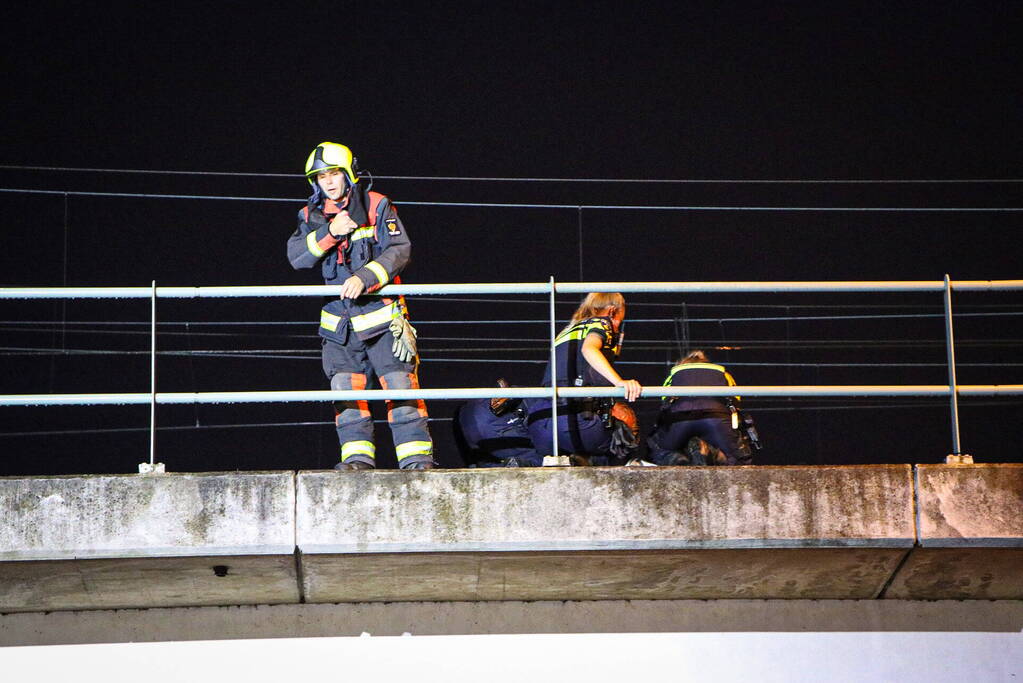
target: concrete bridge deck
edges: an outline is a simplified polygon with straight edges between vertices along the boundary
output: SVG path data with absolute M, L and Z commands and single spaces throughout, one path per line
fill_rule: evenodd
M 761 599 L 1023 599 L 1023 464 L 1001 465 L 890 465 L 835 467 L 579 468 L 340 472 L 331 471 L 0 478 L 0 612 L 307 603 L 470 601 Z

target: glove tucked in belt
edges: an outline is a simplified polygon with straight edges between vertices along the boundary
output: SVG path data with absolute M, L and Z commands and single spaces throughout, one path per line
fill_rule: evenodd
M 394 339 L 392 346 L 392 353 L 399 360 L 403 362 L 413 362 L 417 355 L 416 329 L 409 323 L 407 319 L 402 316 L 392 319 L 389 327 Z

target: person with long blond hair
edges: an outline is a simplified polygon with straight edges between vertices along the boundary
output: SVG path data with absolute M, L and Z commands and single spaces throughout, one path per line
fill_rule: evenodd
M 555 371 L 547 364 L 542 384 L 550 387 L 553 374 L 559 387 L 611 386 L 624 387 L 626 401 L 633 402 L 641 395 L 641 384 L 633 379 L 623 379 L 613 366 L 620 349 L 621 330 L 625 315 L 625 300 L 620 293 L 592 292 L 585 297 L 568 324 L 555 339 Z M 613 401 L 590 398 L 559 399 L 557 410 L 559 453 L 553 453 L 553 420 L 550 399 L 531 399 L 527 401 L 529 433 L 537 452 L 542 455 L 570 454 L 584 457 L 592 464 L 616 464 L 615 460 L 622 460 L 621 455 L 611 456 L 611 450 L 617 419 L 610 414 Z M 622 405 L 618 412 L 632 412 L 627 406 Z

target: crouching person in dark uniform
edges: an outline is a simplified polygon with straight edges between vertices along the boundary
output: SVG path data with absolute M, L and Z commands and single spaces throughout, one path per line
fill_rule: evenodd
M 461 405 L 456 411 L 453 423 L 456 441 L 463 460 L 468 466 L 485 467 L 521 467 L 538 466 L 542 464 L 542 456 L 535 451 L 526 426 L 525 408 L 521 399 L 495 398 L 491 399 L 475 399 Z M 509 386 L 503 380 L 498 380 L 501 387 Z
M 647 440 L 650 460 L 659 465 L 752 465 L 751 450 L 739 431 L 739 415 L 736 404 L 740 397 L 690 397 L 680 396 L 665 399 L 655 428 Z M 723 366 L 710 363 L 703 351 L 694 351 L 681 359 L 672 369 L 663 386 L 735 386 L 735 381 Z
M 333 390 L 365 390 L 376 375 L 383 389 L 418 389 L 418 358 L 414 328 L 409 323 L 403 298 L 366 296 L 391 282 L 399 283 L 398 276 L 410 260 L 411 244 L 394 207 L 386 196 L 371 191 L 360 180 L 351 151 L 342 145 L 325 141 L 316 147 L 307 160 L 305 174 L 314 191 L 298 215 L 298 227 L 286 243 L 290 264 L 297 269 L 320 266 L 326 285 L 341 285 L 341 296 L 323 307 L 320 318 L 323 369 Z M 399 465 L 403 469 L 432 469 L 435 465 L 426 409 L 423 400 L 387 401 L 388 417 Z M 337 433 L 340 443 L 340 462 L 335 469 L 360 470 L 376 468 L 372 416 L 366 401 L 343 401 L 335 404 Z
M 621 328 L 625 314 L 625 301 L 620 293 L 589 293 L 576 311 L 568 325 L 554 340 L 556 368 L 547 367 L 541 384 L 550 386 L 553 375 L 559 387 L 620 386 L 625 388 L 625 398 L 631 402 L 641 395 L 641 384 L 635 380 L 622 378 L 612 365 L 620 350 Z M 616 429 L 621 439 L 628 430 L 617 429 L 621 420 L 612 414 L 612 401 L 589 398 L 576 399 L 559 399 L 557 414 L 559 453 L 553 453 L 553 413 L 550 399 L 527 399 L 528 427 L 535 449 L 542 455 L 575 455 L 580 464 L 604 465 L 624 463 L 611 449 Z M 621 449 L 628 454 L 635 450 L 633 446 Z M 634 414 L 630 422 L 635 425 Z

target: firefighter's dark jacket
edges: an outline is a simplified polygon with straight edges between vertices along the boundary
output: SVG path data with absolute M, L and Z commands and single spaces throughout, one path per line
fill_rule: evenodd
M 723 366 L 711 363 L 698 363 L 682 363 L 673 367 L 663 386 L 735 386 L 736 382 Z M 688 397 L 682 396 L 666 402 L 665 408 L 675 411 L 707 411 L 718 412 L 727 415 L 726 397 Z M 740 397 L 735 397 L 736 402 Z
M 364 283 L 366 293 L 374 292 L 389 282 L 400 283 L 398 276 L 410 260 L 411 244 L 395 209 L 386 196 L 355 186 L 341 205 L 328 198 L 298 211 L 298 226 L 287 242 L 288 259 L 295 269 L 311 268 L 320 263 L 325 284 L 338 286 L 354 274 Z M 319 333 L 326 338 L 344 345 L 352 331 L 362 340 L 373 339 L 387 330 L 393 317 L 406 315 L 403 299 L 362 295 L 357 299 L 336 299 L 322 308 Z M 342 210 L 347 210 L 351 218 L 359 227 L 340 240 L 329 233 L 329 222 Z

